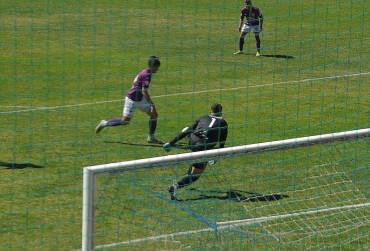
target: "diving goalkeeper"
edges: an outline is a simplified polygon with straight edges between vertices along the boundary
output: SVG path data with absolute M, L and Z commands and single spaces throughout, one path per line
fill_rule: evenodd
M 185 128 L 171 141 L 163 145 L 163 147 L 166 151 L 170 151 L 172 147 L 176 146 L 176 143 L 189 135 L 189 149 L 194 152 L 208 150 L 212 149 L 216 147 L 224 148 L 228 133 L 228 124 L 222 117 L 222 104 L 213 104 L 211 108 L 211 114 L 201 117 L 195 121 L 193 125 Z M 172 200 L 176 200 L 176 193 L 177 189 L 180 189 L 190 185 L 198 179 L 205 169 L 208 163 L 209 162 L 201 162 L 199 163 L 193 163 L 190 167 L 186 176 L 175 184 L 170 186 L 168 189 Z

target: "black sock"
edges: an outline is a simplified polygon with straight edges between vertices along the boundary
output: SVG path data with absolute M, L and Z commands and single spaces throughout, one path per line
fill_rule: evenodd
M 245 42 L 244 38 L 240 38 L 239 45 L 239 50 L 242 51 L 243 51 L 244 45 L 244 40 Z
M 152 117 L 149 121 L 149 135 L 154 135 L 156 130 L 157 124 L 157 119 L 152 119 Z
M 255 36 L 256 40 L 256 45 L 257 51 L 260 51 L 260 47 L 261 43 L 260 38 L 257 34 L 257 36 Z
M 198 179 L 199 179 L 199 175 L 195 175 L 189 174 L 188 175 L 181 179 L 177 184 L 177 188 L 182 188 L 188 186 L 194 182 Z

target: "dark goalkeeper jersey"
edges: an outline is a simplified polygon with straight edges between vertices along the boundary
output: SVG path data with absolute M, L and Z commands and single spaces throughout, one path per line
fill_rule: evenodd
M 189 140 L 189 144 L 192 151 L 199 151 L 212 149 L 218 145 L 222 149 L 224 146 L 227 138 L 228 132 L 228 125 L 226 121 L 222 117 L 218 117 L 209 115 L 198 118 L 191 126 L 186 128 L 174 139 L 169 143 L 174 146 L 178 140 L 179 141 L 187 136 L 190 136 Z

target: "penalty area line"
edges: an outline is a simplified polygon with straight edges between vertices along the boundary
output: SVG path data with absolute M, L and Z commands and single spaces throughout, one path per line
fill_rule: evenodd
M 293 84 L 297 84 L 311 82 L 323 80 L 332 80 L 344 78 L 363 76 L 370 75 L 370 72 L 362 72 L 360 73 L 356 73 L 340 75 L 328 76 L 324 77 L 310 78 L 298 80 L 285 81 L 281 82 L 272 83 L 256 85 L 251 85 L 235 87 L 215 89 L 211 90 L 205 90 L 188 92 L 176 93 L 171 93 L 162 95 L 152 96 L 152 98 L 160 98 L 178 96 L 183 96 L 197 94 L 217 92 L 228 91 L 232 91 L 251 88 L 259 88 L 271 86 L 282 85 L 286 84 L 288 85 Z M 112 103 L 123 102 L 123 99 L 116 99 L 114 100 L 98 101 L 94 102 L 75 104 L 54 106 L 36 107 L 28 109 L 15 110 L 3 112 L 0 112 L 0 114 L 9 114 L 30 112 L 39 111 L 54 111 L 60 109 L 73 108 L 77 107 L 90 106 L 102 104 Z
M 322 213 L 340 210 L 348 210 L 352 209 L 368 207 L 370 206 L 370 202 L 366 203 L 349 205 L 327 208 L 314 208 L 304 211 L 290 213 L 278 215 L 273 215 L 261 217 L 246 219 L 229 221 L 221 222 L 217 222 L 217 231 L 231 229 L 236 227 L 245 226 L 276 220 L 300 216 L 317 214 Z M 113 248 L 119 246 L 127 245 L 150 241 L 156 241 L 171 238 L 206 232 L 212 232 L 216 230 L 213 228 L 204 228 L 200 229 L 178 232 L 148 237 L 131 240 L 108 244 L 99 245 L 94 248 L 97 249 L 102 249 Z
M 24 110 L 24 108 L 33 109 L 44 109 L 45 107 L 36 106 L 22 105 L 0 105 L 0 108 L 21 108 L 19 109 L 23 108 Z

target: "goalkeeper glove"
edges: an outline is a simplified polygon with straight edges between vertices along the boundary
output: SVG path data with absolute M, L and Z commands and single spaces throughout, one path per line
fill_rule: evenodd
M 163 149 L 167 152 L 171 151 L 172 145 L 170 143 L 166 143 L 163 145 Z

